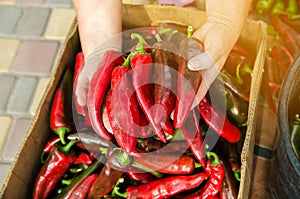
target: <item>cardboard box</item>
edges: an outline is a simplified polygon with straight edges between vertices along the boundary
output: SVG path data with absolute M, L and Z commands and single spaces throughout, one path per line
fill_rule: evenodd
M 41 167 L 40 158 L 41 149 L 47 141 L 51 133 L 49 126 L 50 107 L 53 94 L 65 68 L 74 66 L 75 55 L 81 50 L 76 20 L 70 29 L 61 52 L 59 61 L 56 67 L 34 118 L 22 145 L 9 172 L 1 191 L 0 197 L 12 199 L 31 198 L 35 179 Z M 255 21 L 247 20 L 238 41 L 243 46 L 256 55 L 255 63 L 251 85 L 251 89 L 248 119 L 248 126 L 247 130 L 241 158 L 242 166 L 242 173 L 238 198 L 248 198 L 251 179 L 254 139 L 257 114 L 257 106 L 263 69 L 264 61 L 267 45 L 266 37 L 267 31 L 266 25 L 260 21 Z M 123 26 L 127 28 L 146 27 L 163 22 L 185 25 L 192 25 L 195 29 L 201 26 L 205 22 L 206 17 L 204 12 L 170 6 L 150 5 L 123 5 Z

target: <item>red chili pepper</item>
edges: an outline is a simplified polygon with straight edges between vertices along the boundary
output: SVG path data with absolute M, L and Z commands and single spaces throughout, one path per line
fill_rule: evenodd
M 177 89 L 176 90 L 177 80 L 177 74 L 178 62 L 179 58 L 178 56 L 179 52 L 176 46 L 172 43 L 163 41 L 157 36 L 158 40 L 152 47 L 152 53 L 154 64 L 154 84 L 155 82 L 154 91 L 154 100 L 155 106 L 153 112 L 153 116 L 156 123 L 162 124 L 170 134 L 175 134 L 172 132 L 173 128 L 166 128 L 167 127 L 165 123 L 170 123 L 170 113 L 174 110 L 176 102 L 176 98 L 175 94 Z
M 77 126 L 76 124 L 77 129 L 82 130 L 86 130 L 90 128 L 91 126 L 91 125 L 87 108 L 86 106 L 80 106 L 77 102 L 77 95 L 73 94 L 75 107 L 78 114 L 79 114 L 76 122 Z M 75 91 L 77 87 L 78 81 L 78 76 L 80 73 L 84 65 L 84 57 L 83 52 L 78 52 L 75 59 L 74 75 L 73 80 L 73 91 Z
M 183 155 L 180 156 L 176 154 L 175 155 L 171 154 L 157 154 L 159 153 L 153 154 L 145 153 L 141 153 L 141 157 L 134 157 L 134 160 L 139 163 L 149 168 L 157 171 L 162 173 L 173 174 L 190 174 L 194 171 L 195 167 L 195 163 L 193 158 L 189 156 Z
M 201 185 L 203 181 L 207 179 L 207 175 L 204 173 L 200 173 L 198 174 L 187 176 L 174 176 L 168 177 L 150 182 L 148 183 L 136 186 L 129 186 L 127 189 L 127 194 L 128 192 L 127 198 L 130 199 L 136 198 L 143 199 L 158 199 L 165 198 L 176 195 L 178 193 L 191 189 L 195 188 Z
M 68 198 L 69 199 L 85 199 L 87 196 L 90 189 L 95 182 L 98 176 L 98 174 L 91 174 L 80 182 L 72 191 L 72 192 Z
M 146 173 L 146 172 L 136 168 L 135 168 L 130 171 L 126 172 L 126 174 L 130 179 L 140 183 L 148 183 L 154 180 L 155 178 L 152 174 L 148 173 Z
M 215 108 L 215 109 L 210 105 L 205 96 L 198 105 L 198 109 L 203 119 L 209 127 L 213 129 L 217 134 L 224 138 L 229 142 L 234 143 L 239 141 L 241 137 L 241 133 L 239 129 L 227 119 L 226 114 L 226 112 L 224 113 L 221 112 Z
M 285 15 L 281 15 L 280 17 L 282 20 L 284 22 L 289 25 L 289 26 L 295 30 L 299 33 L 300 33 L 300 18 L 298 19 L 291 19 L 287 16 Z
M 112 106 L 114 118 L 119 127 L 124 131 L 132 136 L 136 136 L 137 137 L 141 135 L 149 135 L 147 126 L 148 122 L 143 112 L 140 107 L 136 97 L 136 92 L 135 92 L 132 84 L 131 69 L 129 66 L 129 56 L 122 65 L 115 67 L 112 73 L 111 85 L 112 91 L 112 95 L 113 99 L 112 102 Z
M 109 50 L 105 52 L 105 53 L 101 62 L 100 62 L 97 70 L 93 76 L 90 82 L 89 87 L 87 101 L 87 105 L 91 122 L 93 128 L 100 137 L 109 140 L 113 139 L 105 128 L 103 124 L 101 111 L 100 111 L 104 101 L 106 93 L 110 85 L 111 80 L 111 76 L 114 66 L 121 65 L 124 61 L 123 57 L 114 51 Z
M 223 199 L 236 199 L 238 195 L 238 188 L 236 180 L 229 164 L 225 158 L 222 158 L 222 156 L 219 156 L 221 164 L 223 165 L 224 169 L 224 178 L 222 186 L 222 189 L 220 193 L 220 198 Z
M 159 151 L 159 153 L 174 153 L 183 152 L 187 150 L 189 146 L 186 140 L 182 141 L 174 141 L 167 143 L 163 143 L 160 141 L 150 137 L 148 138 L 140 139 L 138 147 L 141 150 L 148 153 L 148 152 Z
M 214 198 L 222 189 L 222 185 L 224 177 L 224 168 L 222 164 L 220 162 L 218 157 L 215 153 L 211 152 L 207 152 L 208 159 L 210 159 L 212 155 L 214 158 L 214 160 L 210 160 L 207 165 L 206 171 L 209 177 L 208 182 L 206 182 L 205 186 L 198 192 L 197 192 L 186 198 L 189 199 L 207 199 Z
M 178 78 L 177 95 L 177 99 L 174 114 L 174 126 L 176 130 L 182 127 L 190 111 L 198 90 L 202 80 L 201 72 L 197 71 L 192 71 L 188 69 L 187 64 L 189 60 L 195 56 L 200 54 L 204 51 L 202 43 L 199 42 L 192 38 L 189 37 L 184 39 L 180 42 L 180 46 L 179 48 L 181 56 L 180 59 L 178 70 L 179 71 Z
M 92 157 L 88 154 L 84 152 L 83 152 L 79 153 L 79 154 L 73 163 L 74 164 L 85 163 L 83 164 L 88 165 L 92 164 L 93 160 L 93 157 Z
M 294 60 L 294 58 L 293 56 L 285 46 L 281 45 L 277 45 L 273 47 L 271 52 L 270 55 L 274 60 L 275 58 L 276 63 L 272 64 L 274 65 L 274 64 L 278 65 L 278 69 L 280 69 L 282 75 L 286 74 L 287 71 L 289 67 Z M 266 65 L 268 64 L 267 62 Z M 266 61 L 268 61 L 267 59 Z
M 133 39 L 138 38 L 139 42 L 136 49 L 131 57 L 130 62 L 131 67 L 133 68 L 132 73 L 132 79 L 134 88 L 136 92 L 137 99 L 139 103 L 141 108 L 143 111 L 155 134 L 162 142 L 166 142 L 166 137 L 160 125 L 155 123 L 151 108 L 154 103 L 153 90 L 153 85 L 151 80 L 152 68 L 153 61 L 150 53 L 145 52 L 142 45 L 143 38 L 138 34 L 133 33 L 132 36 Z
M 136 150 L 136 146 L 138 138 L 131 133 L 120 128 L 116 121 L 115 116 L 113 110 L 112 94 L 112 90 L 109 90 L 106 97 L 106 105 L 109 121 L 111 126 L 113 130 L 114 137 L 120 148 L 123 149 L 126 153 L 134 155 L 137 155 L 138 153 Z
M 119 170 L 116 170 L 106 165 L 105 164 L 95 182 L 90 189 L 88 194 L 88 198 L 92 199 L 96 199 L 101 198 L 110 192 L 113 188 L 118 179 L 123 175 L 123 171 Z
M 69 149 L 76 142 L 71 140 L 68 144 L 63 147 L 58 146 L 60 145 L 55 145 L 50 153 L 50 156 L 42 167 L 36 179 L 34 187 L 33 196 L 34 199 L 47 198 L 55 187 L 57 183 L 60 179 L 62 177 L 72 164 L 76 158 L 75 151 Z
M 57 142 L 58 143 L 60 140 L 60 138 L 55 136 L 56 137 L 51 138 L 46 144 L 42 150 L 44 153 L 50 153 Z
M 206 161 L 204 152 L 202 134 L 201 129 L 199 125 L 199 120 L 196 115 L 195 110 L 191 110 L 186 121 L 181 129 L 182 132 L 185 138 L 189 145 L 189 147 L 195 157 L 203 167 L 204 169 L 206 166 Z
M 55 92 L 52 103 L 50 117 L 50 126 L 53 131 L 57 134 L 58 134 L 61 140 L 62 144 L 66 144 L 65 139 L 65 135 L 66 133 L 71 131 L 74 125 L 72 111 L 72 75 L 71 70 L 67 68 L 64 72 L 63 76 L 60 82 L 58 87 Z

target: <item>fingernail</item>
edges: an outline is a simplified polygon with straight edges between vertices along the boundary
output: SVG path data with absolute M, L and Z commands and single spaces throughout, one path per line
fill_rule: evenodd
M 208 68 L 212 66 L 213 64 L 212 60 L 211 59 L 208 55 L 208 54 L 204 52 L 204 53 L 201 54 L 196 56 L 197 57 L 192 58 L 188 63 L 188 68 L 191 70 L 203 70 Z

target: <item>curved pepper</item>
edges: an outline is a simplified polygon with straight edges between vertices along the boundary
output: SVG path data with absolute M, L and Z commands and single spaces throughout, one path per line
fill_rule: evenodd
M 226 116 L 226 113 L 222 113 L 216 109 L 212 109 L 214 108 L 209 104 L 205 96 L 198 105 L 198 109 L 203 119 L 207 125 L 211 128 L 219 135 L 224 138 L 229 142 L 234 143 L 239 141 L 241 137 L 241 133 L 239 129 L 233 124 L 230 122 Z
M 170 120 L 169 116 L 171 112 L 175 107 L 176 99 L 175 92 L 176 94 L 177 74 L 178 62 L 179 58 L 178 56 L 179 52 L 174 44 L 167 42 L 163 41 L 158 38 L 158 42 L 155 43 L 152 47 L 152 53 L 154 64 L 154 80 L 155 84 L 154 89 L 154 101 L 155 105 L 153 112 L 153 116 L 156 123 L 165 124 L 166 120 Z
M 183 126 L 184 123 L 187 118 L 199 88 L 202 80 L 202 77 L 200 71 L 192 71 L 188 69 L 187 64 L 189 60 L 197 55 L 201 54 L 204 50 L 203 48 L 203 44 L 199 42 L 192 38 L 189 37 L 182 40 L 180 44 L 179 50 L 181 55 L 178 70 L 179 74 L 178 75 L 177 95 L 177 99 L 174 113 L 174 126 L 176 130 Z M 191 34 L 190 26 L 189 31 Z
M 224 168 L 216 154 L 212 152 L 208 152 L 207 154 L 209 161 L 208 160 L 206 171 L 209 177 L 209 178 L 204 187 L 190 196 L 187 197 L 187 199 L 207 199 L 215 197 L 216 195 L 220 193 L 222 189 L 222 185 L 224 177 Z M 213 161 L 210 157 L 214 157 Z
M 153 61 L 150 53 L 147 53 L 142 46 L 143 42 L 143 38 L 138 34 L 132 34 L 132 39 L 139 38 L 139 42 L 137 45 L 136 49 L 133 53 L 130 60 L 130 64 L 132 68 L 132 80 L 134 88 L 136 92 L 137 99 L 139 103 L 141 108 L 143 111 L 155 134 L 162 142 L 167 142 L 166 137 L 160 125 L 155 123 L 151 108 L 154 103 L 153 90 L 153 86 L 155 86 L 151 83 L 152 67 Z
M 299 114 L 296 114 L 294 120 L 293 119 L 290 123 L 290 138 L 292 146 L 293 149 L 295 153 L 299 160 L 300 156 L 300 118 Z
M 42 167 L 36 179 L 34 187 L 33 196 L 34 199 L 47 198 L 51 193 L 51 192 L 55 187 L 57 183 L 69 168 L 72 164 L 75 161 L 76 157 L 75 151 L 71 150 L 71 146 L 76 142 L 71 140 L 68 144 L 63 147 L 62 147 L 57 144 L 55 145 L 50 153 L 50 156 Z
M 102 138 L 109 140 L 113 139 L 105 128 L 103 124 L 101 111 L 100 111 L 104 101 L 105 95 L 110 85 L 111 80 L 111 76 L 114 66 L 121 65 L 124 61 L 123 57 L 116 52 L 111 50 L 109 50 L 104 53 L 103 58 L 99 64 L 97 71 L 94 74 L 90 82 L 88 92 L 87 101 L 87 105 L 89 113 L 91 124 L 96 133 Z
M 51 107 L 50 120 L 50 126 L 53 131 L 57 134 L 58 134 L 61 140 L 62 144 L 66 144 L 65 137 L 66 133 L 71 131 L 74 125 L 72 111 L 72 78 L 73 78 L 71 70 L 67 68 L 64 72 L 63 76 L 59 84 L 57 90 L 56 88 Z
M 130 199 L 136 198 L 145 199 L 154 199 L 152 198 L 159 199 L 166 198 L 177 194 L 178 193 L 200 186 L 205 179 L 207 179 L 207 175 L 204 173 L 199 173 L 199 174 L 184 176 L 174 176 L 168 177 L 150 182 L 148 183 L 136 186 L 129 186 L 127 189 L 127 198 Z

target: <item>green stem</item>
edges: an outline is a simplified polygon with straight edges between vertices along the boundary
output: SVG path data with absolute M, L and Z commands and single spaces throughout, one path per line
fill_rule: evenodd
M 47 161 L 48 157 L 48 153 L 42 152 L 40 158 L 42 164 L 43 164 Z
M 207 155 L 208 159 L 211 159 L 212 156 L 214 159 L 211 163 L 212 166 L 216 166 L 220 164 L 220 161 L 216 153 L 212 152 L 207 152 Z
M 237 171 L 234 171 L 234 176 L 237 181 L 240 181 L 241 179 L 241 174 L 239 170 L 235 170 Z
M 300 115 L 299 114 L 295 114 L 295 120 L 299 122 L 300 122 Z
M 62 179 L 61 181 L 63 185 L 70 185 L 71 184 L 73 179 Z
M 272 14 L 279 14 L 284 11 L 285 7 L 284 2 L 281 0 L 277 0 L 272 9 Z
M 124 178 L 119 178 L 114 187 L 112 191 L 112 195 L 111 193 L 112 196 L 117 196 L 125 198 L 127 198 L 127 194 L 129 193 L 126 192 L 122 193 L 118 190 L 120 190 L 119 185 L 119 184 L 124 182 Z
M 159 34 L 155 34 L 155 39 L 156 37 L 157 42 L 161 42 L 162 40 Z
M 65 134 L 68 132 L 70 132 L 70 129 L 66 127 L 62 127 L 55 129 L 55 133 L 59 136 L 60 139 L 62 144 L 65 145 L 66 143 L 65 138 Z
M 241 64 L 239 63 L 236 68 L 236 73 L 237 81 L 239 84 L 243 84 L 243 80 L 240 75 L 240 70 Z
M 244 72 L 249 73 L 252 77 L 253 72 L 252 67 L 251 69 L 250 65 L 246 64 L 242 69 Z
M 139 34 L 137 33 L 132 33 L 131 35 L 131 39 L 138 39 L 138 42 L 136 46 L 136 51 L 140 53 L 146 53 L 144 49 L 144 44 L 147 45 L 148 45 L 144 38 Z
M 286 10 L 286 12 L 292 14 L 296 14 L 298 11 L 298 4 L 296 0 L 289 0 L 288 2 L 288 6 Z
M 78 140 L 72 140 L 69 142 L 64 146 L 60 147 L 60 150 L 64 153 L 66 154 L 69 153 L 69 152 L 71 148 L 77 141 Z
M 162 178 L 163 176 L 163 174 L 157 171 L 145 166 L 146 165 L 143 165 L 134 160 L 133 163 L 135 166 L 143 170 L 152 174 L 158 178 Z
M 119 149 L 119 151 L 117 155 L 117 160 L 121 163 L 119 164 L 125 165 L 129 165 L 131 162 L 131 158 L 128 154 L 123 151 Z
M 201 168 L 202 166 L 200 163 L 196 162 L 194 164 L 195 169 L 196 168 Z

